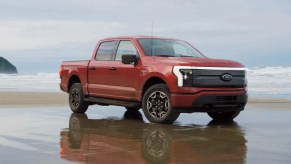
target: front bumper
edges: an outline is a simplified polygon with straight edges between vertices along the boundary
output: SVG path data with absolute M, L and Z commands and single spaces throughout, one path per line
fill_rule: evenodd
M 171 94 L 172 107 L 185 113 L 199 112 L 230 111 L 239 111 L 243 110 L 245 105 L 246 105 L 248 97 L 247 92 L 241 90 L 239 91 L 202 91 L 198 93 L 192 94 Z

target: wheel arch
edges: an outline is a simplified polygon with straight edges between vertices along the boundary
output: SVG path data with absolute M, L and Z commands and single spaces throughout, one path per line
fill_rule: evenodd
M 72 77 L 69 78 L 68 85 L 68 91 L 70 91 L 71 86 L 76 83 L 81 83 L 81 81 L 79 77 L 80 76 L 78 76 L 74 74 L 70 76 Z
M 164 84 L 168 86 L 165 80 L 160 77 L 154 76 L 155 77 L 151 77 L 146 80 L 144 84 L 142 90 L 142 94 L 141 96 L 142 98 L 145 93 L 147 89 L 156 84 Z

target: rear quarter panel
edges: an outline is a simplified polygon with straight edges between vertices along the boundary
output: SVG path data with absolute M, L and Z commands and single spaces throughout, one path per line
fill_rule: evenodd
M 87 60 L 85 61 L 69 61 L 63 62 L 62 67 L 63 65 L 63 71 L 61 79 L 61 87 L 63 91 L 68 92 L 69 92 L 69 84 L 71 77 L 76 76 L 80 79 L 83 89 L 84 94 L 86 94 L 88 93 L 87 86 L 87 77 L 88 65 L 89 61 Z

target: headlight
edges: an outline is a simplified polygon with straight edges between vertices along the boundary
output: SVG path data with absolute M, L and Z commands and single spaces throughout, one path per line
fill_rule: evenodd
M 193 82 L 193 70 L 189 69 L 181 69 L 180 71 L 182 75 L 183 79 L 183 87 L 191 87 Z

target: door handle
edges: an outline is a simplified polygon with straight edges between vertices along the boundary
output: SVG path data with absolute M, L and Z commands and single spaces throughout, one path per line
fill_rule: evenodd
M 117 68 L 116 67 L 113 67 L 109 68 L 109 70 L 115 71 Z
M 96 70 L 96 67 L 89 67 L 89 70 Z

